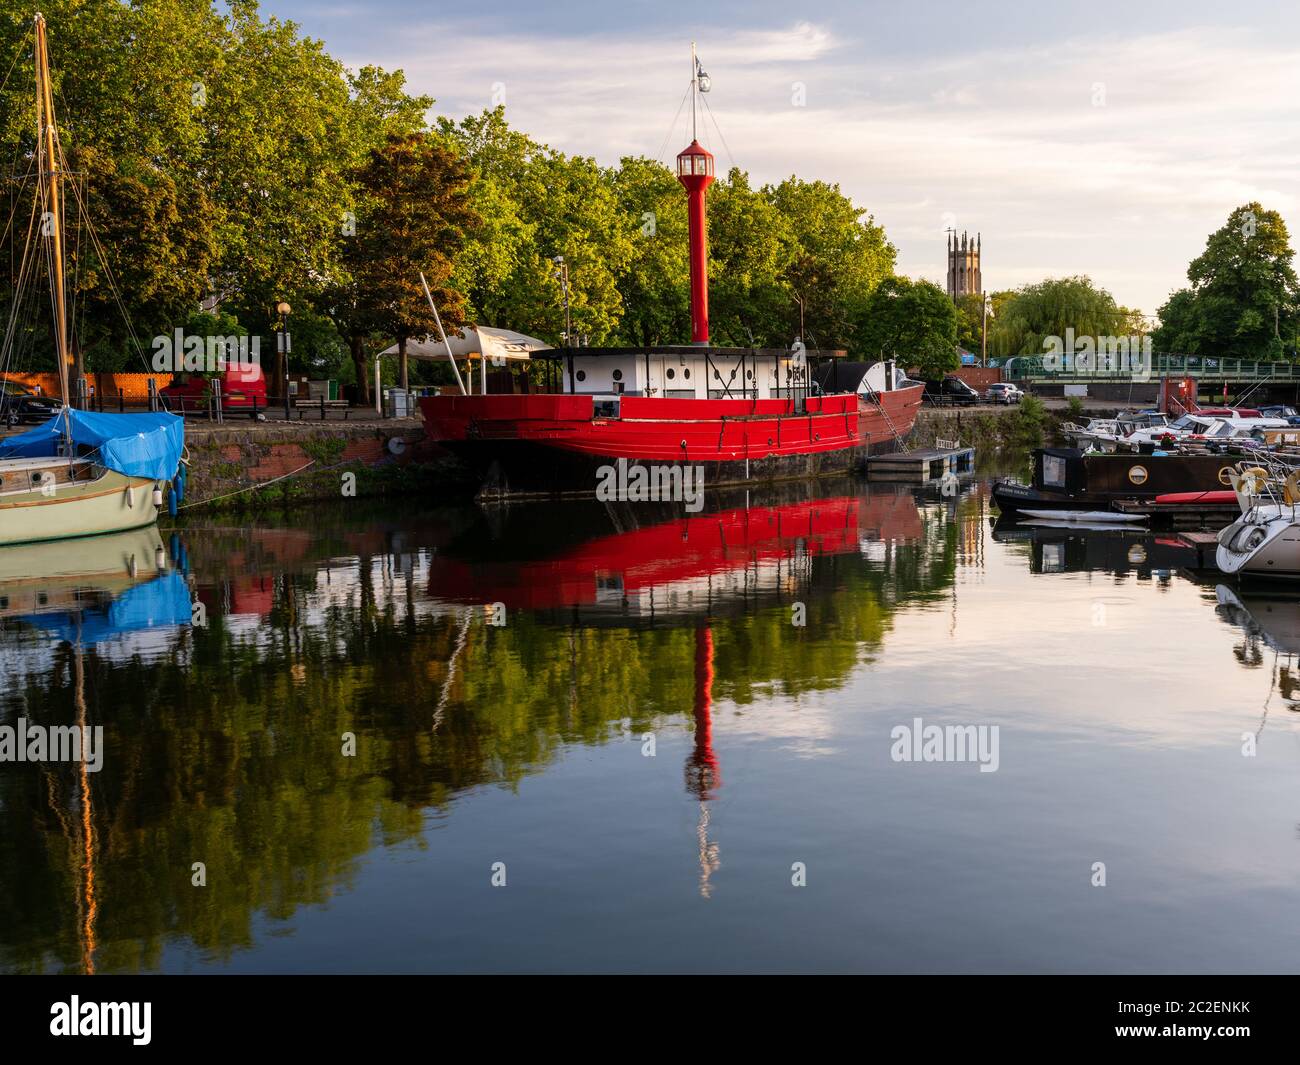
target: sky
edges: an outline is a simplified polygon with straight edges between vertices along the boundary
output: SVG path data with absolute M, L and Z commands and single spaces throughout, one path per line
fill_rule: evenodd
M 435 113 L 458 117 L 504 102 L 510 124 L 555 148 L 612 164 L 626 154 L 670 160 L 689 141 L 684 113 L 673 123 L 689 79 L 692 40 L 713 83 L 700 139 L 726 167 L 738 165 L 758 184 L 792 175 L 835 183 L 883 227 L 898 250 L 899 272 L 944 283 L 946 229 L 983 233 L 984 286 L 990 292 L 1057 276 L 1087 274 L 1127 306 L 1152 314 L 1186 279 L 1187 266 L 1234 207 L 1255 200 L 1281 213 L 1294 235 L 1300 222 L 1297 182 L 1300 140 L 1300 5 L 1149 0 L 1066 3 L 993 0 L 987 3 L 907 2 L 626 2 L 496 0 L 479 8 L 390 0 L 366 3 L 263 0 L 263 14 L 292 19 L 349 67 L 370 63 L 405 70 L 411 90 L 435 97 Z

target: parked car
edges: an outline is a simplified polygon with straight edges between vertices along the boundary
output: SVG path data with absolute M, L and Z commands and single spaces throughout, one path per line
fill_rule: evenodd
M 974 405 L 980 402 L 980 395 L 957 376 L 948 376 L 940 380 L 926 380 L 925 385 L 924 397 L 926 401 L 936 405 Z
M 158 391 L 168 409 L 177 414 L 207 412 L 214 382 L 221 381 L 223 411 L 255 414 L 267 408 L 267 388 L 265 376 L 259 364 L 233 364 L 211 378 L 197 373 L 179 373 L 171 383 Z
M 983 396 L 984 401 L 990 403 L 1012 404 L 1021 402 L 1025 393 L 1013 383 L 1005 382 L 996 382 L 989 385 Z
M 11 427 L 16 425 L 21 421 L 45 421 L 63 406 L 61 401 L 55 398 L 39 394 L 23 385 L 11 382 L 0 382 L 0 421 Z

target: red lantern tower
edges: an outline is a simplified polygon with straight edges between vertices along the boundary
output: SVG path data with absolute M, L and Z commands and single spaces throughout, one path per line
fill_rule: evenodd
M 699 92 L 708 92 L 709 77 L 701 70 L 692 45 L 692 143 L 677 156 L 677 177 L 688 193 L 689 257 L 692 331 L 691 342 L 697 344 L 708 344 L 708 313 L 707 228 L 705 196 L 708 187 L 714 180 L 714 157 L 698 143 L 696 129 L 696 101 Z

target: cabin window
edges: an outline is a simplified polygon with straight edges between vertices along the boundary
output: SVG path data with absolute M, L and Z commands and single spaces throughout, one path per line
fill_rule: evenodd
M 669 380 L 675 379 L 675 373 L 674 369 L 670 368 L 666 370 L 666 375 Z
M 584 370 L 578 370 L 575 375 L 578 382 L 582 382 L 586 380 L 586 374 Z
M 623 377 L 623 372 L 619 369 L 615 369 L 612 374 L 613 380 L 617 382 L 618 381 L 622 381 Z
M 689 379 L 691 375 L 691 372 L 689 368 L 683 370 L 683 376 L 685 379 Z
M 1065 459 L 1059 456 L 1045 455 L 1043 459 L 1043 485 L 1050 487 L 1066 487 L 1066 464 Z

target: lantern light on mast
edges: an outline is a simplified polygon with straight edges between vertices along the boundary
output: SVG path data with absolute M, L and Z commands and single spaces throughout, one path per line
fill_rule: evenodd
M 699 144 L 697 130 L 697 98 L 699 93 L 710 91 L 711 80 L 701 67 L 692 42 L 692 143 L 677 156 L 677 174 L 688 195 L 689 260 L 691 300 L 692 344 L 707 344 L 709 339 L 708 326 L 707 227 L 705 192 L 714 179 L 714 156 Z

